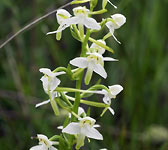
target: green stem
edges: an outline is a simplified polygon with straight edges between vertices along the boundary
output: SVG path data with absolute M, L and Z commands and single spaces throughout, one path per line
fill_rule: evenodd
M 107 87 L 103 85 L 98 84 L 96 85 L 95 85 L 91 87 L 86 91 L 89 91 L 91 94 L 91 90 L 92 91 L 100 89 L 103 89 L 110 93 L 110 91 Z M 84 97 L 86 97 L 84 96 L 88 93 L 84 92 L 81 94 L 81 98 Z M 94 95 L 94 92 L 93 93 Z
M 89 101 L 81 99 L 80 102 L 82 103 L 90 106 L 104 108 L 109 107 L 109 105 L 102 103 Z M 75 101 L 75 98 L 68 96 L 67 97 L 68 99 L 72 101 Z
M 78 28 L 80 33 L 80 36 L 83 42 L 84 34 L 84 28 L 83 24 L 78 24 Z
M 112 34 L 111 33 L 107 33 L 103 38 L 104 41 L 108 38 L 112 36 Z
M 84 40 L 82 44 L 82 48 L 81 57 L 87 56 L 86 55 L 87 49 L 87 45 L 90 35 L 90 30 L 88 28 L 84 39 Z
M 71 5 L 76 4 L 80 4 L 89 2 L 91 0 L 76 0 L 78 1 L 73 1 L 72 0 Z
M 103 10 L 96 11 L 89 13 L 92 15 L 102 14 L 108 11 L 105 9 L 101 9 Z
M 73 112 L 77 114 L 78 114 L 78 109 L 80 102 L 80 92 L 76 92 L 75 95 L 75 101 L 73 107 Z M 83 75 L 83 73 L 81 73 L 79 77 L 79 80 L 76 81 L 76 89 L 80 90 L 81 86 L 82 79 Z M 72 116 L 72 121 L 73 121 L 77 120 L 73 117 L 75 116 Z
M 54 73 L 57 72 L 62 71 L 66 72 L 67 70 L 67 68 L 63 67 L 59 67 L 57 68 L 53 71 Z
M 64 93 L 65 92 L 61 92 L 61 95 L 62 97 L 69 106 L 72 107 L 73 106 Z
M 100 94 L 97 92 L 95 92 L 87 90 L 82 90 L 78 88 L 78 89 L 71 88 L 63 87 L 57 87 L 55 90 L 55 91 L 60 92 L 76 92 L 81 93 L 79 92 L 84 93 L 92 93 L 90 94 L 95 93 Z M 78 79 L 77 81 L 79 81 Z M 81 80 L 81 79 L 80 78 L 80 80 Z
M 74 72 L 72 77 L 74 78 L 78 77 L 79 74 L 83 72 L 84 69 L 83 68 L 79 68 L 76 72 Z
M 55 100 L 60 107 L 68 111 L 69 112 L 71 112 L 71 110 L 67 107 L 63 105 L 59 98 L 55 98 Z

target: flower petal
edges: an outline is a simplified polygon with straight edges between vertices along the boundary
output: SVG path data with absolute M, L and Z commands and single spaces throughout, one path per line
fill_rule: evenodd
M 113 3 L 112 4 L 110 0 L 107 0 L 107 2 L 111 4 L 115 9 L 117 9 L 117 5 L 116 7 Z
M 103 47 L 96 45 L 98 44 L 92 43 L 92 46 L 91 44 L 90 49 L 93 49 L 93 52 L 99 53 L 100 55 L 104 54 L 105 50 Z M 102 43 L 102 44 L 106 45 L 106 42 L 102 40 L 97 40 L 97 41 Z
M 52 93 L 54 91 L 56 87 L 60 84 L 61 81 L 57 78 L 55 77 L 56 78 L 52 78 L 50 82 L 49 80 L 49 87 Z
M 62 130 L 63 128 L 63 126 L 59 126 L 56 128 Z
M 81 19 L 83 19 L 76 16 L 74 17 L 73 17 L 66 19 L 63 23 L 69 26 L 74 24 L 78 24 L 81 23 Z
M 84 113 L 85 115 L 85 112 L 83 108 L 81 107 L 79 107 L 78 110 L 78 114 L 79 116 Z
M 124 15 L 120 14 L 115 14 L 111 16 L 112 18 L 115 22 L 117 26 L 114 28 L 116 29 L 120 28 L 126 21 L 126 17 Z
M 116 95 L 120 93 L 123 89 L 124 88 L 120 85 L 112 85 L 114 86 L 109 86 L 109 88 L 111 92 L 112 95 Z
M 47 100 L 45 101 L 44 101 L 35 105 L 36 108 L 49 103 L 50 101 L 51 100 Z
M 84 23 L 84 25 L 88 28 L 98 30 L 102 29 L 101 28 L 101 27 L 97 22 L 96 20 L 92 18 L 86 17 Z
M 115 114 L 114 110 L 110 107 L 108 107 L 109 110 L 112 114 L 113 116 Z
M 44 91 L 48 94 L 48 77 L 44 76 L 40 79 L 42 82 Z
M 61 24 L 56 31 L 48 32 L 47 35 L 51 34 L 55 34 L 61 32 L 68 27 L 69 27 L 69 25 L 63 24 Z
M 94 68 L 94 72 L 95 72 L 104 78 L 107 78 L 107 74 L 103 66 L 99 64 L 96 64 Z
M 95 128 L 102 127 L 100 125 L 96 124 L 92 126 Z
M 70 61 L 70 65 L 71 64 L 74 66 L 81 68 L 85 68 L 89 65 L 88 64 L 87 58 L 83 57 L 78 57 Z
M 40 68 L 39 71 L 44 74 L 46 74 L 46 75 L 51 77 L 55 77 L 55 73 L 53 73 L 50 69 L 46 68 Z
M 65 74 L 65 72 L 63 71 L 59 72 L 57 72 L 56 71 L 55 76 L 57 76 Z
M 105 93 L 103 98 L 103 102 L 106 104 L 110 105 L 111 103 L 111 98 L 108 93 Z
M 68 124 L 62 131 L 63 133 L 74 134 L 80 134 L 81 133 L 80 128 L 80 127 L 79 123 L 71 122 L 73 123 Z
M 111 34 L 113 35 L 114 33 L 114 23 L 113 23 L 110 21 L 106 23 L 107 28 L 109 29 Z
M 35 146 L 29 149 L 32 150 L 46 150 L 46 147 L 43 145 L 39 145 Z
M 66 19 L 71 17 L 71 14 L 67 11 L 64 9 L 59 9 L 56 14 L 57 21 L 59 24 L 63 24 L 61 23 Z
M 109 57 L 103 57 L 103 60 L 106 61 L 117 61 L 119 60 Z
M 120 44 L 122 43 L 113 35 L 115 34 L 112 34 L 113 38 Z
M 99 140 L 103 140 L 103 136 L 100 134 L 98 130 L 93 127 L 88 126 L 90 125 L 85 125 L 85 127 L 81 128 L 81 130 L 82 134 L 83 134 L 89 138 L 91 138 Z

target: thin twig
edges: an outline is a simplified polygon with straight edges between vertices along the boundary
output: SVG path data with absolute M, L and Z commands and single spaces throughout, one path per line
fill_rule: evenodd
M 60 9 L 64 8 L 70 5 L 72 1 L 68 3 L 50 12 L 46 14 L 41 17 L 36 19 L 30 23 L 28 24 L 13 35 L 0 45 L 0 50 L 2 48 L 13 39 L 21 33 L 26 30 L 30 27 L 43 19 L 47 18 L 49 16 L 54 13 L 56 13 L 57 10 Z

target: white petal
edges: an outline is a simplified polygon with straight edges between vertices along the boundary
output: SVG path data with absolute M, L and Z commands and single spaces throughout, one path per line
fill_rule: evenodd
M 111 16 L 112 18 L 118 26 L 115 28 L 117 29 L 121 27 L 126 21 L 126 17 L 124 15 L 120 14 L 115 14 Z
M 48 94 L 48 77 L 44 76 L 40 79 L 42 82 L 44 91 Z
M 87 58 L 83 57 L 78 57 L 70 61 L 70 65 L 71 64 L 74 66 L 81 68 L 85 68 L 89 65 L 88 64 Z
M 85 113 L 84 109 L 81 107 L 79 107 L 78 110 L 78 114 L 79 116 L 84 113 Z
M 87 125 L 81 129 L 82 131 L 81 130 L 82 134 L 83 134 L 89 138 L 91 138 L 99 140 L 103 140 L 103 136 L 99 133 L 100 132 L 93 127 L 89 127 L 91 126 Z
M 51 72 L 51 70 L 47 68 L 43 68 L 39 69 L 40 73 L 41 71 L 42 73 L 47 75 L 51 77 L 55 77 L 55 73 Z
M 63 24 L 60 25 L 56 31 L 48 32 L 47 35 L 51 34 L 55 34 L 61 32 L 68 27 L 70 26 L 68 25 L 67 25 L 63 23 Z
M 102 29 L 101 28 L 101 27 L 97 22 L 96 20 L 92 18 L 86 17 L 84 23 L 84 25 L 88 28 L 98 30 Z
M 55 141 L 50 141 L 52 145 L 59 145 L 59 142 Z
M 86 121 L 88 121 L 92 124 L 90 125 L 94 125 L 96 121 L 96 120 L 92 118 L 87 116 L 88 117 L 80 118 L 79 119 L 81 124 L 85 124 Z
M 38 139 L 42 139 L 46 141 L 49 141 L 47 136 L 46 136 L 42 134 L 37 134 Z
M 96 124 L 92 126 L 95 128 L 102 127 L 100 125 Z
M 63 128 L 63 126 L 59 126 L 56 128 L 62 130 Z
M 63 21 L 68 18 L 71 17 L 71 14 L 67 11 L 64 9 L 59 9 L 56 14 L 57 20 L 58 23 L 61 24 L 62 24 Z
M 119 60 L 109 57 L 103 57 L 103 60 L 106 61 L 117 61 Z
M 50 101 L 51 100 L 47 100 L 45 101 L 44 101 L 35 105 L 36 108 L 49 103 Z
M 113 116 L 115 114 L 114 110 L 110 107 L 108 107 L 109 110 L 112 114 Z
M 63 133 L 74 134 L 80 134 L 81 133 L 80 128 L 80 127 L 79 123 L 71 122 L 73 123 L 68 124 L 62 131 Z
M 32 150 L 46 150 L 46 147 L 43 145 L 39 145 L 35 146 L 29 149 Z
M 111 103 L 111 98 L 107 92 L 103 98 L 103 102 L 106 104 L 110 105 Z
M 113 23 L 110 21 L 106 23 L 107 28 L 109 29 L 111 34 L 113 35 L 114 33 L 114 23 Z
M 77 16 L 66 19 L 63 23 L 69 26 L 74 24 L 78 24 L 81 23 L 81 19 L 83 18 L 75 17 Z
M 100 46 L 96 45 L 98 44 L 92 43 L 93 44 L 89 47 L 95 50 L 93 51 L 96 52 L 100 54 L 100 55 L 104 54 L 105 50 L 105 49 Z M 106 42 L 102 40 L 97 40 L 97 41 L 102 43 L 102 44 L 106 45 Z
M 59 85 L 61 81 L 57 78 L 55 77 L 56 78 L 52 78 L 49 82 L 49 87 L 51 91 L 51 92 L 55 90 L 55 88 Z
M 112 34 L 113 38 L 120 44 L 122 43 L 113 35 L 115 34 Z
M 51 146 L 49 150 L 57 150 L 57 148 L 56 148 L 52 146 Z
M 94 68 L 94 72 L 95 72 L 104 78 L 107 78 L 107 74 L 103 66 L 99 64 L 96 64 Z
M 110 0 L 107 0 L 109 4 L 110 3 L 115 9 L 117 9 L 117 5 L 116 7 L 114 4 L 112 4 Z
M 110 90 L 112 95 L 116 95 L 120 93 L 123 89 L 124 88 L 120 85 L 112 85 L 114 86 L 109 86 L 109 90 Z
M 55 76 L 57 76 L 65 74 L 65 72 L 63 71 L 59 72 L 57 72 L 56 71 Z

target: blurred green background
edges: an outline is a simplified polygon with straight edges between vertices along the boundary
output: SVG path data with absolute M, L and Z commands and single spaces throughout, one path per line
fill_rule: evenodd
M 127 19 L 127 23 L 120 29 L 115 31 L 115 34 L 122 43 L 121 45 L 117 44 L 112 37 L 107 40 L 107 44 L 115 50 L 113 57 L 119 59 L 119 62 L 108 63 L 104 64 L 108 74 L 107 80 L 101 80 L 105 85 L 120 84 L 124 87 L 124 90 L 111 105 L 117 113 L 113 117 L 108 111 L 101 119 L 99 116 L 102 110 L 95 108 L 91 109 L 91 114 L 101 125 L 100 131 L 104 136 L 104 141 L 98 141 L 92 140 L 84 149 L 95 150 L 106 147 L 109 150 L 168 150 L 168 77 L 168 20 L 167 16 L 168 12 L 168 0 L 117 0 L 112 2 L 118 6 L 117 10 L 108 5 L 109 12 L 105 14 L 96 16 L 98 21 L 115 13 L 121 13 L 125 15 Z M 79 55 L 80 49 L 80 43 L 72 38 L 69 29 L 63 32 L 63 37 L 60 41 L 56 41 L 54 35 L 46 36 L 47 32 L 57 29 L 58 25 L 54 14 L 49 17 L 27 31 L 20 35 L 0 50 L 0 150 L 25 150 L 37 144 L 37 140 L 31 140 L 30 137 L 40 133 L 47 135 L 49 137 L 60 132 L 56 127 L 62 123 L 62 116 L 56 119 L 49 104 L 38 109 L 35 109 L 35 104 L 47 99 L 47 95 L 43 91 L 40 79 L 41 75 L 38 70 L 42 67 L 46 67 L 53 69 L 59 66 L 66 66 L 71 59 Z M 0 0 L 0 44 L 9 35 L 16 32 L 33 19 L 44 14 L 68 2 L 60 0 L 28 0 Z M 75 83 L 66 78 L 61 78 L 62 81 L 61 86 L 74 86 Z M 98 39 L 103 37 L 107 29 L 101 32 L 92 36 Z M 94 74 L 94 78 L 91 83 L 95 83 L 99 77 Z M 112 56 L 109 52 L 104 55 Z M 97 8 L 101 8 L 101 0 L 99 5 Z M 69 11 L 73 7 L 67 7 Z M 94 98 L 100 99 L 98 96 Z

